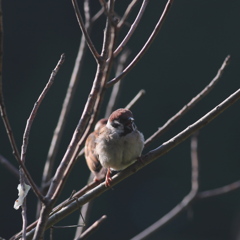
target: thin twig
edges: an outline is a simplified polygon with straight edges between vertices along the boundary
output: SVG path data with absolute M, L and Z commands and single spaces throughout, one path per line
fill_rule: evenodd
M 82 233 L 80 237 L 75 240 L 80 240 L 87 239 L 90 235 L 96 231 L 107 218 L 106 214 L 105 216 L 104 214 L 100 219 L 96 221 L 86 230 Z
M 82 206 L 81 211 L 81 215 L 79 217 L 78 224 L 81 225 L 84 223 L 86 224 L 81 228 L 77 228 L 75 233 L 75 237 L 74 239 L 79 237 L 82 233 L 84 231 L 85 231 L 86 226 L 88 223 L 90 217 L 90 213 L 92 208 L 92 202 L 93 201 L 89 202 Z M 91 173 L 89 178 L 90 178 L 92 174 Z
M 140 98 L 145 95 L 146 91 L 143 89 L 141 89 L 138 93 L 125 108 L 127 109 L 131 109 L 133 106 L 134 105 L 138 102 L 136 101 L 139 101 Z
M 228 55 L 225 59 L 221 66 L 216 75 L 208 85 L 198 94 L 188 103 L 178 112 L 172 117 L 160 128 L 150 137 L 145 141 L 145 147 L 152 143 L 154 141 L 158 138 L 165 132 L 175 123 L 186 113 L 195 106 L 195 104 L 205 97 L 215 86 L 217 83 L 221 78 L 226 68 L 229 64 L 230 60 L 230 56 Z
M 21 161 L 25 162 L 26 154 L 29 138 L 30 130 L 38 110 L 42 101 L 52 85 L 55 79 L 56 75 L 60 69 L 60 68 L 63 63 L 65 59 L 65 55 L 63 54 L 62 54 L 56 66 L 52 72 L 50 77 L 47 83 L 42 92 L 35 103 L 33 108 L 27 121 L 23 137 L 23 141 L 21 151 Z
M 53 83 L 56 75 L 58 72 L 65 59 L 65 55 L 63 54 L 62 54 L 56 66 L 52 72 L 50 77 L 45 87 L 42 92 L 39 96 L 33 108 L 27 121 L 27 122 L 24 133 L 23 138 L 22 148 L 21 153 L 21 162 L 25 163 L 25 160 L 28 143 L 31 127 L 37 113 L 39 107 L 42 101 Z M 37 195 L 42 202 L 44 202 L 43 196 L 42 195 L 38 189 L 34 189 L 37 193 Z
M 120 172 L 113 176 L 111 185 L 113 186 L 125 179 L 152 162 L 158 158 L 162 156 L 192 135 L 192 134 L 205 126 L 218 116 L 237 101 L 240 99 L 240 89 L 232 94 L 221 103 L 197 121 L 175 136 L 168 141 L 164 143 L 156 149 L 150 151 L 142 157 L 142 162 L 138 161 L 126 169 Z M 96 187 L 83 195 L 78 199 L 78 203 L 75 201 L 66 206 L 61 210 L 50 216 L 45 227 L 48 228 L 56 223 L 71 213 L 76 210 L 87 202 L 94 199 L 109 189 L 110 188 L 106 188 L 104 183 L 102 183 Z M 190 200 L 194 194 L 195 197 L 195 190 L 193 194 L 193 192 L 185 197 L 181 204 L 184 204 Z M 31 237 L 34 232 L 33 228 L 26 236 Z
M 128 6 L 124 14 L 118 24 L 117 27 L 120 28 L 122 27 L 129 16 L 132 10 L 135 6 L 138 1 L 139 0 L 132 0 L 132 1 Z
M 227 185 L 225 185 L 225 186 L 210 190 L 202 191 L 204 192 L 199 192 L 196 197 L 198 201 L 199 200 L 206 199 L 211 197 L 215 197 L 221 195 L 226 194 L 233 191 L 240 189 L 240 180 L 239 180 Z
M 13 174 L 18 180 L 19 178 L 19 172 L 17 168 L 13 165 L 4 157 L 0 154 L 0 162 L 5 168 L 9 170 L 9 172 Z
M 173 2 L 173 0 L 168 0 L 168 1 L 162 14 L 153 31 L 146 42 L 142 48 L 136 56 L 131 62 L 123 71 L 121 74 L 111 80 L 107 83 L 107 87 L 109 87 L 111 86 L 124 77 L 128 73 L 130 72 L 137 63 L 143 56 L 147 51 L 150 46 L 157 35 L 162 26 L 164 21 L 166 18 L 167 14 L 168 14 Z
M 100 17 L 104 12 L 104 8 L 101 8 L 91 19 L 91 23 L 93 23 L 99 19 Z
M 95 48 L 84 24 L 79 8 L 76 0 L 72 0 L 72 2 L 74 9 L 75 14 L 81 30 L 85 38 L 89 48 L 91 52 L 97 63 L 101 60 L 99 59 L 101 59 L 99 54 Z
M 115 108 L 116 104 L 120 91 L 122 81 L 119 81 L 119 82 L 115 84 L 112 90 L 111 95 L 109 99 L 107 107 L 106 106 L 105 118 L 108 118 L 112 112 Z M 117 65 L 116 74 L 115 74 L 116 76 L 120 74 L 124 68 L 126 62 L 130 54 L 130 51 L 124 51 L 119 58 L 118 64 Z
M 197 146 L 197 139 L 196 134 L 192 136 L 191 143 L 191 162 L 192 166 L 191 185 L 191 189 L 189 193 L 184 197 L 182 201 L 178 204 L 170 211 L 153 224 L 132 238 L 131 239 L 131 240 L 148 239 L 157 231 L 163 227 L 168 223 L 178 216 L 181 213 L 192 203 L 196 196 L 198 191 L 199 185 L 199 179 L 198 181 L 199 173 L 199 168 L 198 166 L 199 164 Z
M 119 45 L 114 52 L 114 57 L 116 57 L 122 50 L 126 45 L 132 36 L 136 29 L 144 13 L 148 3 L 149 3 L 149 0 L 144 0 L 137 16 L 130 28 L 128 32 L 125 37 Z M 124 17 L 122 19 L 117 26 L 119 28 L 121 27 L 125 20 Z M 125 13 L 129 14 L 126 12 L 130 10 L 127 9 Z M 130 6 L 133 2 L 129 5 Z M 132 5 L 131 8 L 133 7 Z

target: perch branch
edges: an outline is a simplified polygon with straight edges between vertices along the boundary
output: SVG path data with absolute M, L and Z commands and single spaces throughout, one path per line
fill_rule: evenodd
M 112 186 L 113 186 L 125 179 L 144 167 L 148 164 L 167 153 L 169 151 L 184 141 L 194 133 L 205 126 L 218 116 L 237 101 L 240 99 L 240 89 L 232 94 L 221 103 L 214 108 L 209 112 L 197 121 L 175 136 L 157 148 L 149 152 L 142 157 L 142 162 L 138 161 L 126 169 L 116 174 L 112 179 Z M 97 197 L 109 189 L 106 188 L 104 183 L 102 183 L 96 187 L 78 198 L 78 202 L 75 201 L 66 206 L 59 211 L 49 217 L 46 226 L 48 228 L 65 217 L 70 214 L 89 201 Z M 34 232 L 34 228 L 31 231 L 27 233 L 28 238 L 32 238 L 31 237 Z M 182 203 L 184 204 L 186 200 L 191 199 L 193 192 L 191 195 L 187 195 L 185 199 Z
M 153 31 L 146 42 L 142 48 L 136 56 L 131 62 L 123 71 L 121 74 L 111 80 L 107 83 L 107 87 L 110 87 L 124 77 L 129 71 L 133 69 L 133 68 L 137 63 L 143 56 L 146 52 L 150 46 L 157 35 L 163 24 L 165 19 L 166 19 L 167 13 L 169 13 L 169 11 L 172 5 L 173 1 L 174 0 L 168 0 L 168 1 L 162 14 Z
M 72 0 L 72 5 L 73 3 L 74 10 L 78 23 L 83 34 L 86 40 L 88 46 L 91 52 L 97 63 L 99 63 L 99 62 L 101 58 L 99 54 L 95 48 L 84 24 L 79 8 L 76 0 Z
M 210 83 L 196 96 L 178 112 L 172 117 L 160 128 L 150 137 L 145 141 L 145 147 L 152 143 L 154 141 L 158 138 L 165 132 L 175 123 L 187 112 L 195 106 L 195 104 L 201 100 L 204 97 L 214 88 L 217 83 L 221 78 L 226 68 L 229 64 L 230 60 L 230 56 L 227 56 L 221 66 L 216 75 Z

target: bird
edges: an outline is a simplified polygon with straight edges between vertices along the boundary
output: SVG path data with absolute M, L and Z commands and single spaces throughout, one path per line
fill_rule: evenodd
M 103 178 L 104 178 L 107 172 L 107 169 L 102 167 L 101 163 L 99 161 L 98 157 L 95 152 L 96 144 L 96 138 L 99 134 L 99 130 L 108 123 L 107 122 L 108 119 L 104 118 L 102 119 L 100 119 L 96 124 L 93 132 L 87 137 L 84 150 L 86 162 L 90 170 L 94 175 L 94 181 L 98 182 L 99 181 Z
M 95 146 L 94 154 L 99 162 L 103 169 L 107 169 L 105 180 L 105 186 L 110 188 L 112 179 L 111 176 L 111 170 L 116 171 L 120 171 L 126 168 L 132 164 L 140 158 L 144 147 L 144 137 L 142 133 L 138 130 L 135 124 L 132 112 L 128 109 L 120 108 L 113 112 L 109 117 L 106 124 L 98 130 L 95 140 Z

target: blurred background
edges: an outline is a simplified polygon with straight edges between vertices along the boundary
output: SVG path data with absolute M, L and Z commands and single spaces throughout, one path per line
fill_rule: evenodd
M 162 29 L 147 53 L 133 70 L 125 78 L 117 107 L 125 107 L 140 89 L 146 89 L 146 94 L 132 109 L 138 127 L 144 134 L 146 139 L 187 103 L 211 81 L 227 55 L 231 54 L 231 63 L 220 81 L 211 93 L 198 104 L 164 135 L 144 151 L 145 153 L 171 138 L 201 117 L 239 88 L 240 76 L 240 0 L 183 0 L 175 1 Z M 22 137 L 26 122 L 32 108 L 62 53 L 66 53 L 66 59 L 50 91 L 44 100 L 33 123 L 26 160 L 26 165 L 38 185 L 40 185 L 42 172 L 54 129 L 56 125 L 78 50 L 81 34 L 73 9 L 71 1 L 63 0 L 34 1 L 30 0 L 9 0 L 2 2 L 3 10 L 4 32 L 3 90 L 9 119 L 19 148 L 21 147 Z M 159 219 L 181 201 L 190 190 L 191 182 L 190 139 L 170 152 L 94 200 L 90 221 L 92 223 L 106 213 L 108 218 L 96 234 L 92 235 L 89 239 L 121 240 L 131 238 Z M 240 125 L 240 103 L 239 101 L 199 132 L 200 178 L 200 191 L 220 187 L 240 179 Z M 239 229 L 240 223 L 240 190 L 225 195 L 196 202 L 186 211 L 148 239 L 177 240 L 211 240 L 240 239 Z M 19 181 L 0 165 L 0 207 L 0 236 L 7 239 L 21 229 L 21 210 L 15 211 L 12 206 L 17 197 L 17 185 Z M 85 104 L 95 73 L 96 64 L 88 50 L 80 81 L 57 158 L 56 165 L 60 162 L 67 147 Z M 142 21 L 128 45 L 131 52 L 130 60 L 138 53 L 152 31 L 166 3 L 166 0 L 151 0 Z M 59 202 L 69 197 L 73 191 L 82 188 L 88 179 L 89 171 L 83 158 L 76 164 L 61 196 Z M 0 125 L 0 153 L 18 168 L 1 120 Z M 91 35 L 97 49 L 101 49 L 104 20 L 103 16 L 95 23 Z M 35 220 L 36 198 L 32 191 L 27 198 L 29 223 Z M 73 239 L 75 229 L 59 229 L 54 231 L 53 239 Z M 79 212 L 75 212 L 57 225 L 77 224 Z M 116 1 L 116 11 L 120 16 L 130 1 Z M 92 15 L 101 7 L 98 2 L 91 0 Z M 109 89 L 102 107 L 100 117 L 104 116 L 106 105 L 110 91 Z M 129 22 L 133 20 L 141 4 L 139 3 L 134 10 Z M 44 239 L 50 239 L 47 231 Z M 83 1 L 79 1 L 80 8 Z

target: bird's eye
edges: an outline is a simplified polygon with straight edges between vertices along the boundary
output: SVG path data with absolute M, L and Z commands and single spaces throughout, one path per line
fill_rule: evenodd
M 117 121 L 113 121 L 111 125 L 115 128 L 118 128 L 120 125 L 121 124 Z

